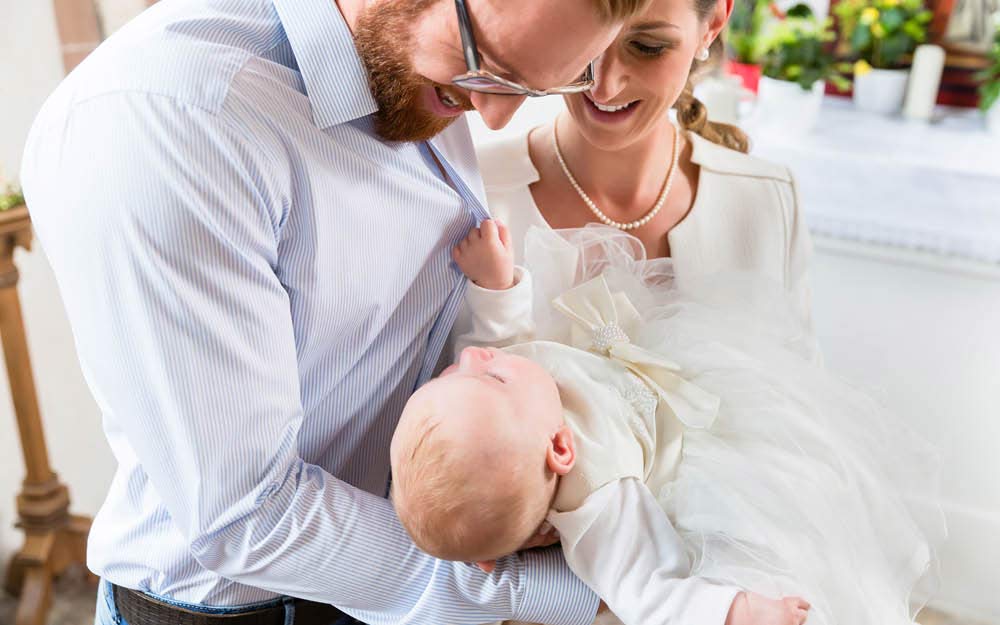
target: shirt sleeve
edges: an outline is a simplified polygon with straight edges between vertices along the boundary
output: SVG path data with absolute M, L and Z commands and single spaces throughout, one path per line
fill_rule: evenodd
M 470 345 L 500 348 L 532 340 L 536 328 L 532 314 L 532 287 L 531 274 L 522 267 L 515 267 L 515 285 L 506 290 L 491 290 L 482 288 L 470 282 L 467 287 L 464 304 L 465 319 L 460 330 L 455 331 L 453 338 L 454 351 L 453 356 L 456 360 L 462 350 Z
M 290 299 L 280 279 L 279 236 L 289 202 L 282 194 L 283 163 L 269 160 L 235 124 L 215 113 L 147 94 L 117 94 L 90 99 L 66 114 L 43 116 L 32 131 L 21 172 L 37 232 L 52 265 L 74 333 L 83 372 L 104 416 L 106 427 L 138 459 L 149 482 L 149 504 L 164 509 L 199 565 L 236 583 L 332 604 L 372 625 L 445 623 L 470 624 L 513 618 L 554 625 L 584 625 L 592 621 L 598 600 L 565 568 L 560 552 L 548 550 L 507 557 L 491 576 L 473 566 L 434 559 L 413 546 L 387 500 L 352 487 L 298 455 L 303 413 Z
M 572 570 L 592 588 L 625 625 L 665 625 L 675 623 L 696 623 L 700 625 L 724 625 L 731 605 L 740 589 L 732 586 L 717 585 L 699 577 L 689 577 L 690 561 L 680 537 L 647 487 L 634 477 L 610 483 L 592 493 L 579 508 L 568 512 L 550 512 L 548 519 L 559 532 L 566 560 Z

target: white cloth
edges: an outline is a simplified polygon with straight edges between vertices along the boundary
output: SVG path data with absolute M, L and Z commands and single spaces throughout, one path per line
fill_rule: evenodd
M 571 569 L 603 599 L 624 625 L 680 623 L 722 625 L 739 588 L 689 576 L 691 557 L 653 493 L 665 488 L 674 477 L 681 450 L 681 423 L 693 428 L 709 427 L 718 409 L 718 399 L 677 376 L 678 365 L 619 338 L 638 321 L 638 313 L 625 297 L 613 297 L 602 277 L 579 286 L 556 300 L 557 308 L 584 329 L 575 345 L 590 345 L 591 334 L 605 339 L 597 353 L 549 341 L 529 341 L 534 334 L 531 274 L 518 267 L 515 286 L 507 291 L 490 291 L 470 284 L 466 297 L 470 323 L 469 332 L 456 338 L 456 350 L 471 344 L 501 347 L 542 364 L 558 382 L 566 420 L 574 433 L 577 461 L 570 473 L 562 478 L 548 520 L 560 533 L 563 552 Z
M 724 271 L 746 271 L 756 273 L 784 286 L 790 291 L 803 318 L 810 318 L 810 297 L 806 274 L 813 246 L 802 216 L 795 181 L 787 168 L 719 146 L 693 133 L 684 132 L 693 149 L 691 159 L 699 168 L 698 187 L 694 204 L 686 217 L 667 234 L 677 280 L 683 281 Z M 550 229 L 531 195 L 530 186 L 541 179 L 529 155 L 528 138 L 525 134 L 476 147 L 490 213 L 509 227 L 515 246 L 516 263 L 523 263 L 525 237 L 530 227 Z
M 1000 258 L 1000 137 L 984 132 L 980 112 L 972 110 L 938 109 L 947 115 L 939 122 L 929 124 L 857 111 L 848 99 L 826 97 L 816 129 L 807 135 L 791 137 L 780 133 L 750 133 L 754 137 L 753 152 L 761 157 L 790 164 L 799 185 L 805 217 L 813 233 L 834 238 L 931 252 L 997 264 Z
M 943 535 L 943 519 L 912 505 L 910 495 L 933 496 L 938 466 L 936 452 L 870 399 L 811 362 L 812 339 L 785 287 L 746 273 L 726 274 L 673 283 L 670 259 L 642 260 L 640 242 L 626 234 L 599 226 L 564 232 L 534 228 L 525 236 L 525 259 L 532 280 L 510 294 L 509 308 L 494 292 L 483 305 L 481 290 L 469 289 L 466 298 L 475 328 L 492 316 L 493 345 L 504 344 L 502 315 L 511 314 L 519 341 L 530 335 L 526 300 L 530 285 L 535 341 L 506 348 L 538 361 L 556 379 L 573 433 L 579 433 L 578 466 L 561 484 L 550 521 L 561 531 L 567 563 L 627 623 L 721 623 L 737 587 L 774 597 L 800 595 L 812 604 L 808 625 L 912 625 L 908 600 L 916 584 L 934 580 L 933 544 Z M 720 398 L 715 412 L 708 396 Z M 682 455 L 674 454 L 682 435 Z

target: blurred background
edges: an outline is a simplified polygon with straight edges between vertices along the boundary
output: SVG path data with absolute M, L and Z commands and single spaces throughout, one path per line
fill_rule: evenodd
M 792 168 L 816 248 L 811 274 L 817 332 L 829 369 L 876 394 L 941 449 L 945 468 L 939 496 L 929 491 L 924 504 L 944 508 L 951 536 L 940 548 L 943 583 L 920 620 L 926 625 L 1000 624 L 1000 101 L 1000 0 L 831 0 L 816 0 L 806 5 L 758 0 L 737 0 L 725 56 L 697 88 L 712 118 L 742 125 L 752 137 L 752 153 Z M 31 369 L 23 359 L 8 362 L 15 374 L 13 400 L 25 402 L 24 371 L 33 371 L 50 464 L 68 488 L 73 513 L 92 516 L 101 504 L 115 465 L 100 428 L 100 414 L 79 371 L 71 335 L 45 254 L 36 248 L 14 253 Z M 0 233 L 9 236 L 4 224 L 15 220 L 20 154 L 33 116 L 57 82 L 106 37 L 153 2 L 145 0 L 0 0 Z M 24 490 L 25 465 L 13 402 L 0 396 L 0 566 L 5 570 L 26 543 L 14 498 Z M 94 594 L 85 575 L 71 572 L 55 585 L 52 606 L 36 623 L 92 624 Z M 541 124 L 563 109 L 559 98 L 528 101 L 506 130 L 494 134 L 470 114 L 474 140 L 482 143 Z M 16 597 L 0 592 L 0 624 L 15 623 Z M 14 589 L 20 580 L 7 578 L 6 587 Z

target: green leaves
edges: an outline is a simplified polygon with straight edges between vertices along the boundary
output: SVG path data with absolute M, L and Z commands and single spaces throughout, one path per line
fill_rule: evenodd
M 833 9 L 840 22 L 844 39 L 856 58 L 863 59 L 873 67 L 887 69 L 902 66 L 908 55 L 912 54 L 917 45 L 927 40 L 928 25 L 934 15 L 924 7 L 922 0 L 842 0 Z
M 1000 99 L 1000 24 L 998 24 L 994 39 L 994 44 L 990 56 L 990 66 L 976 75 L 977 79 L 983 81 L 979 88 L 980 99 L 979 106 L 981 110 L 987 111 L 997 103 Z
M 0 192 L 0 211 L 5 211 L 11 208 L 15 207 L 24 203 L 24 197 L 20 190 L 13 187 L 8 186 L 5 191 Z
M 727 27 L 727 31 L 725 39 L 733 56 L 738 62 L 757 65 L 763 52 L 759 37 L 761 31 L 770 16 L 770 0 L 735 0 L 734 8 Z
M 859 52 L 870 48 L 873 42 L 873 37 L 870 29 L 865 27 L 860 27 L 855 29 L 851 35 L 851 39 L 850 41 L 852 49 Z
M 810 8 L 797 5 L 788 11 L 785 18 L 770 24 L 761 37 L 765 51 L 762 74 L 775 79 L 798 83 L 804 90 L 810 90 L 817 81 L 828 79 L 842 90 L 849 87 L 850 82 L 838 75 L 838 68 L 835 62 L 831 43 L 835 38 L 831 30 L 832 20 L 820 21 L 813 17 Z
M 906 20 L 906 15 L 902 9 L 898 7 L 893 7 L 881 12 L 880 15 L 882 25 L 886 30 L 887 32 L 891 33 L 902 27 L 902 26 Z

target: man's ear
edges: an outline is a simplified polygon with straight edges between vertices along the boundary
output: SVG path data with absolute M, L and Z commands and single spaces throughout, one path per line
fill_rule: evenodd
M 564 423 L 551 438 L 549 447 L 547 453 L 547 465 L 550 470 L 557 475 L 561 476 L 567 474 L 572 468 L 575 462 L 575 445 L 573 435 L 571 429 Z

